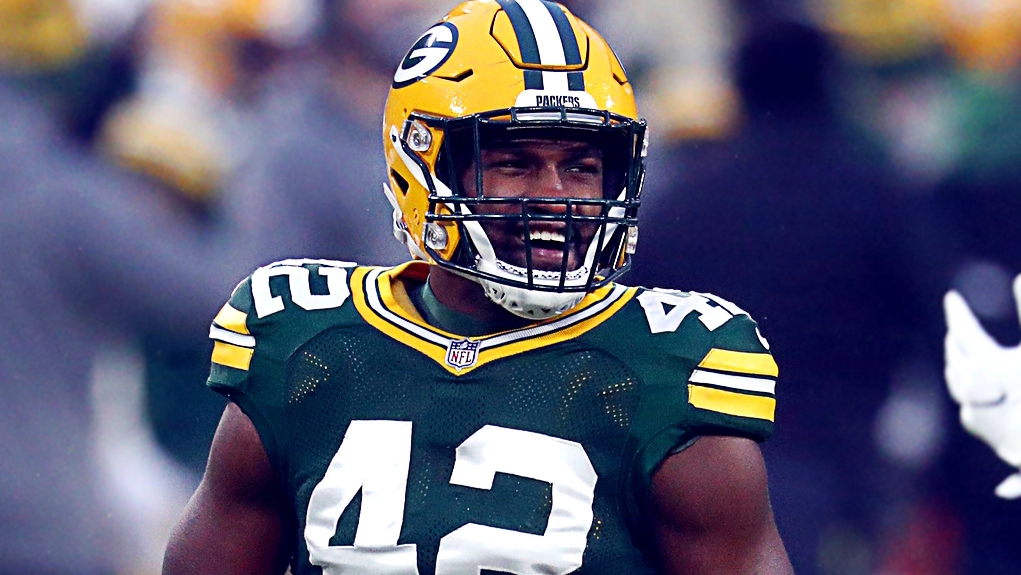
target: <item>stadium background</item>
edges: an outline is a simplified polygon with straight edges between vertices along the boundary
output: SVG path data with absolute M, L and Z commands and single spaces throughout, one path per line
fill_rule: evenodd
M 958 288 L 1002 344 L 1021 340 L 1010 284 L 1021 266 L 1021 68 L 1021 0 L 575 0 L 565 4 L 602 31 L 628 68 L 653 135 L 638 257 L 627 282 L 717 293 L 750 311 L 771 343 L 781 369 L 776 438 L 765 446 L 776 519 L 797 572 L 803 575 L 982 575 L 1021 572 L 1021 502 L 997 500 L 992 489 L 1011 471 L 988 448 L 962 431 L 942 380 L 942 293 Z M 62 314 L 30 336 L 0 313 L 0 362 L 52 364 L 74 355 L 87 367 L 64 370 L 59 385 L 1 400 L 88 440 L 78 473 L 95 479 L 112 560 L 122 574 L 156 574 L 170 527 L 197 482 L 222 403 L 203 388 L 209 349 L 204 328 L 236 282 L 258 265 L 295 255 L 394 264 L 406 255 L 389 233 L 389 208 L 379 188 L 384 176 L 378 125 L 391 71 L 417 36 L 452 6 L 433 0 L 0 0 L 0 214 L 1 289 L 7 302 L 30 301 L 41 292 Z M 29 445 L 31 428 L 7 423 L 0 441 Z M 7 475 L 24 462 L 0 458 L 0 473 Z M 56 401 L 54 393 L 73 393 L 75 401 Z M 86 325 L 89 335 L 65 328 Z

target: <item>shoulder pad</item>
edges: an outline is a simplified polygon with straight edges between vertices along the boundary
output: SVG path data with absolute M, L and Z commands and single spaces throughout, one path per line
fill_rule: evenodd
M 235 288 L 229 301 L 223 306 L 214 319 L 208 336 L 215 341 L 212 359 L 214 375 L 222 367 L 248 372 L 258 339 L 262 341 L 265 332 L 274 331 L 276 337 L 297 340 L 312 334 L 303 332 L 317 329 L 319 322 L 310 321 L 299 322 L 301 312 L 341 308 L 351 295 L 348 283 L 349 271 L 358 265 L 350 262 L 327 260 L 291 259 L 273 263 L 258 269 Z M 280 323 L 275 316 L 282 312 L 286 325 Z M 290 346 L 286 344 L 278 347 L 282 350 Z
M 252 298 L 256 315 L 260 319 L 285 310 L 284 296 L 288 296 L 289 302 L 300 308 L 308 311 L 338 308 L 351 296 L 347 281 L 349 268 L 357 267 L 356 263 L 330 260 L 290 259 L 274 263 L 260 268 L 253 273 L 250 280 Z M 270 278 L 287 276 L 289 289 L 287 294 L 274 295 L 270 288 Z M 325 280 L 325 293 L 312 294 L 312 286 L 315 279 L 314 274 Z
M 671 290 L 653 289 L 643 291 L 637 298 L 643 309 L 651 332 L 659 342 L 656 346 L 657 351 L 679 359 L 691 369 L 686 383 L 689 405 L 696 409 L 696 418 L 710 421 L 721 428 L 744 428 L 758 439 L 770 431 L 751 432 L 746 420 L 771 424 L 774 418 L 777 365 L 769 350 L 769 345 L 748 313 L 733 303 L 712 294 Z
M 636 298 L 644 309 L 650 330 L 653 334 L 678 331 L 683 321 L 693 313 L 708 332 L 713 332 L 736 316 L 745 316 L 751 321 L 750 314 L 731 302 L 711 293 L 690 292 L 655 288 L 643 290 Z M 769 345 L 756 328 L 755 332 L 762 347 L 768 350 Z

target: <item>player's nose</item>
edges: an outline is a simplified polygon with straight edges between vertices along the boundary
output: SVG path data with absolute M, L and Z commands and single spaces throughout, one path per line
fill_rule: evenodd
M 565 197 L 565 191 L 563 179 L 559 167 L 555 161 L 546 161 L 539 165 L 532 179 L 531 192 L 534 197 L 551 198 L 558 198 Z

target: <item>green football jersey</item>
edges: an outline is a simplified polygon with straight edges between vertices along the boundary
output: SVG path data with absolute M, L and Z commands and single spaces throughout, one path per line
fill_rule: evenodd
M 523 328 L 468 338 L 427 325 L 411 304 L 405 287 L 425 281 L 429 266 L 418 261 L 389 269 L 322 260 L 288 260 L 261 268 L 239 285 L 210 328 L 214 346 L 209 386 L 234 400 L 253 422 L 293 505 L 295 531 L 292 566 L 295 575 L 318 573 L 478 574 L 483 572 L 620 574 L 656 572 L 644 519 L 651 477 L 662 460 L 704 434 L 736 435 L 762 441 L 772 434 L 777 366 L 750 316 L 731 303 L 708 294 L 610 285 L 592 293 L 570 312 Z

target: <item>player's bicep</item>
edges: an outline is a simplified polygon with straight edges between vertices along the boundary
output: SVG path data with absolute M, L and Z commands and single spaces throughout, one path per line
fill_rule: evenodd
M 258 434 L 250 419 L 234 404 L 230 403 L 225 410 L 213 440 L 206 471 L 203 480 L 185 509 L 168 545 L 163 568 L 164 575 L 205 574 L 281 574 L 286 567 L 284 539 L 287 520 L 286 504 L 281 485 L 271 466 Z
M 750 440 L 736 437 L 708 436 L 698 439 L 693 445 L 665 460 L 653 477 L 650 506 L 652 530 L 664 572 L 670 574 L 743 574 L 788 575 L 792 570 L 774 521 L 769 501 L 765 467 L 758 445 Z

